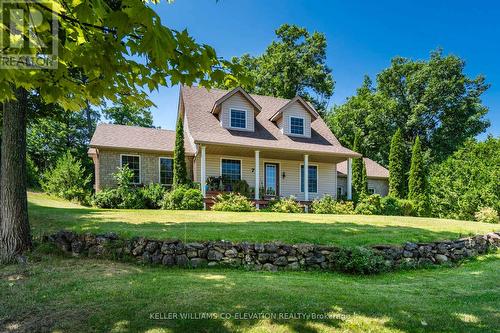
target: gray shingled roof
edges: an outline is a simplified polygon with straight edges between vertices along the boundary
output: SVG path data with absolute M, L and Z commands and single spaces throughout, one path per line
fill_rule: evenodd
M 389 172 L 386 168 L 374 161 L 368 158 L 364 157 L 363 159 L 366 165 L 367 177 L 371 178 L 388 179 L 389 177 Z M 337 172 L 341 175 L 347 176 L 347 161 L 337 164 Z
M 175 143 L 175 131 L 169 130 L 131 126 L 118 125 L 102 123 L 98 125 L 90 143 L 91 147 L 97 148 L 126 149 L 156 152 L 173 152 Z M 186 155 L 194 155 L 193 149 L 188 143 L 185 137 L 185 147 Z
M 269 120 L 275 113 L 290 100 L 286 99 L 251 94 L 251 96 L 262 108 L 256 117 L 255 132 L 247 132 L 231 130 L 221 127 L 218 119 L 211 111 L 215 102 L 230 91 L 215 89 L 208 90 L 201 87 L 190 87 L 182 86 L 181 91 L 184 104 L 189 132 L 196 143 L 206 143 L 240 145 L 250 147 L 258 147 L 284 149 L 314 153 L 329 154 L 347 157 L 360 157 L 360 155 L 342 146 L 321 118 L 318 118 L 311 123 L 311 138 L 300 138 L 284 135 L 276 125 Z

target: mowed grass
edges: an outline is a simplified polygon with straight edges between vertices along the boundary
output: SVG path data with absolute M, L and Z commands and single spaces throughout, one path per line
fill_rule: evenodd
M 125 237 L 142 236 L 159 239 L 176 238 L 186 241 L 215 240 L 247 241 L 260 242 L 277 240 L 290 243 L 312 242 L 322 244 L 350 245 L 399 244 L 407 241 L 422 242 L 456 238 L 476 234 L 481 234 L 500 230 L 500 226 L 475 222 L 443 219 L 385 216 L 293 214 L 263 212 L 241 213 L 206 211 L 127 210 L 109 210 L 84 207 L 40 193 L 29 193 L 29 215 L 34 235 L 38 236 L 64 229 L 80 232 L 89 232 L 100 233 L 112 231 Z
M 63 258 L 54 256 L 41 257 L 23 267 L 15 265 L 0 267 L 0 332 L 199 332 L 470 332 L 500 332 L 500 286 L 498 276 L 500 269 L 500 254 L 489 254 L 454 268 L 445 267 L 412 271 L 404 271 L 376 276 L 362 277 L 320 272 L 280 272 L 276 273 L 213 269 L 190 270 L 157 268 L 100 260 Z M 189 313 L 193 316 L 208 313 L 217 315 L 212 319 L 166 319 L 168 314 Z M 280 319 L 280 313 L 288 316 L 302 314 L 309 316 L 298 319 Z M 313 319 L 314 314 L 330 314 L 330 319 Z M 157 320 L 149 318 L 151 313 L 159 313 L 163 319 Z M 236 319 L 236 316 L 251 318 L 258 315 L 269 319 Z

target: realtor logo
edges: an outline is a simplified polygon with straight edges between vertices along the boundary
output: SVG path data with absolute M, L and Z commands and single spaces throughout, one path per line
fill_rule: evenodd
M 58 29 L 59 27 L 55 9 L 53 9 L 53 2 L 45 0 L 24 1 L 14 0 L 1 0 L 0 5 L 0 69 L 53 69 L 57 68 L 58 42 Z

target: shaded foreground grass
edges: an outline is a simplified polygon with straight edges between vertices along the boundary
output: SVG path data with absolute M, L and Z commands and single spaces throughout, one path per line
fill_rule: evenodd
M 30 221 L 35 235 L 45 234 L 63 229 L 67 229 L 79 232 L 93 232 L 97 233 L 111 231 L 116 232 L 125 237 L 140 236 L 163 239 L 168 238 L 177 238 L 187 241 L 208 240 L 255 241 L 259 242 L 277 240 L 291 243 L 312 242 L 321 244 L 354 245 L 383 244 L 398 244 L 408 241 L 421 242 L 457 238 L 463 236 L 500 230 L 500 226 L 475 222 L 425 218 L 378 216 L 345 215 L 290 214 L 262 212 L 242 213 L 203 211 L 126 210 L 108 210 L 83 207 L 39 193 L 29 193 L 29 207 Z
M 194 270 L 166 269 L 87 259 L 71 259 L 48 256 L 23 268 L 15 265 L 0 267 L 0 331 L 32 332 L 37 331 L 86 332 L 226 332 L 234 331 L 251 332 L 347 332 L 422 332 L 426 331 L 469 332 L 498 332 L 500 321 L 500 286 L 498 282 L 500 267 L 500 254 L 491 254 L 466 263 L 459 267 L 400 272 L 368 277 L 361 277 L 319 272 L 280 272 L 276 273 L 202 269 Z M 337 314 L 343 319 L 315 320 L 311 318 L 288 320 L 283 319 L 235 320 L 235 313 L 298 313 Z M 160 320 L 150 319 L 150 313 L 202 313 L 231 314 L 231 319 L 191 320 L 186 319 Z

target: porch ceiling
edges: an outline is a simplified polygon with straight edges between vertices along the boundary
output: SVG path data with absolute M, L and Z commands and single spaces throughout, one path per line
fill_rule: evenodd
M 335 163 L 339 163 L 346 160 L 347 157 L 332 153 L 332 154 L 319 153 L 315 152 L 309 152 L 297 151 L 290 149 L 280 149 L 258 148 L 233 145 L 229 143 L 226 145 L 222 145 L 206 144 L 206 154 L 212 154 L 223 155 L 238 156 L 255 157 L 255 150 L 260 150 L 260 159 L 274 159 L 293 160 L 300 161 L 304 160 L 304 154 L 309 154 L 309 162 Z

